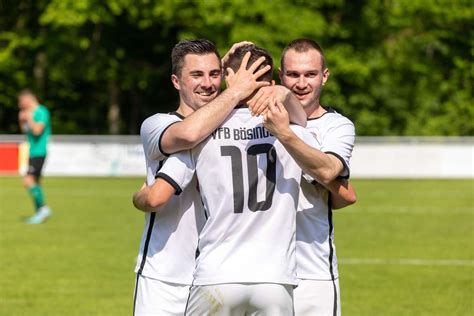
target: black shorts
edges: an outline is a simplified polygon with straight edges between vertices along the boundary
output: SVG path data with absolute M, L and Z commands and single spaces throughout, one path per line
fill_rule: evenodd
M 42 169 L 45 161 L 46 156 L 41 157 L 30 157 L 29 159 L 27 175 L 33 175 L 37 181 L 38 180 L 39 180 L 41 176 Z

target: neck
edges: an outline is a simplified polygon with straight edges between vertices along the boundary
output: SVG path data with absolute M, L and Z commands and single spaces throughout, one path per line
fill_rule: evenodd
M 185 117 L 189 116 L 191 114 L 196 111 L 194 109 L 183 102 L 181 101 L 179 106 L 177 110 L 175 111 Z
M 311 105 L 305 108 L 305 111 L 308 118 L 314 118 L 319 117 L 325 113 L 328 112 L 320 105 L 319 100 L 312 105 Z

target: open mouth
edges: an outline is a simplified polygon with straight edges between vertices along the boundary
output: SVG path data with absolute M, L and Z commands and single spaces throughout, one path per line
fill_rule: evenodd
M 197 92 L 195 93 L 201 97 L 206 98 L 207 98 L 211 97 L 215 95 L 217 91 L 199 91 L 201 92 Z

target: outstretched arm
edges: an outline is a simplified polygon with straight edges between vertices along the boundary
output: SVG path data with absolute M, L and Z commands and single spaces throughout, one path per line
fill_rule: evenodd
M 138 209 L 144 212 L 159 212 L 162 208 L 171 198 L 176 192 L 175 188 L 166 181 L 158 177 L 152 186 L 147 186 L 145 183 L 138 192 L 134 193 L 133 198 L 133 205 Z

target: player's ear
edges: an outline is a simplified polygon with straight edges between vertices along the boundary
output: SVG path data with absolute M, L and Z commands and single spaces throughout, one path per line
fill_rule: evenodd
M 323 80 L 322 84 L 324 85 L 328 79 L 330 75 L 330 72 L 328 68 L 325 68 L 323 71 Z
M 271 80 L 271 86 L 274 86 L 276 84 L 275 81 L 276 80 Z
M 278 69 L 278 74 L 280 81 L 281 82 L 282 82 L 283 72 L 280 66 Z
M 171 75 L 171 80 L 175 89 L 180 90 L 180 82 L 178 77 L 174 74 Z

